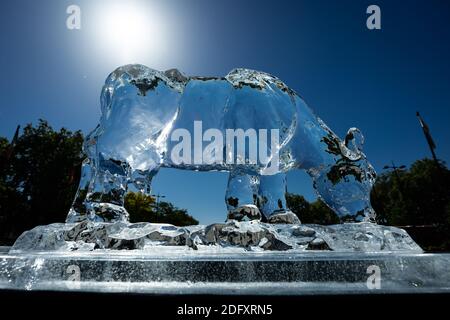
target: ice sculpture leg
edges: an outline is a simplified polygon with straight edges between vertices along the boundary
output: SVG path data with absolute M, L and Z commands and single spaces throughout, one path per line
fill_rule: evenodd
M 131 191 L 140 192 L 147 195 L 151 195 L 151 184 L 153 177 L 157 174 L 159 167 L 152 170 L 131 170 L 127 165 L 114 160 L 102 161 L 102 167 L 98 168 L 90 164 L 96 161 L 87 158 L 82 165 L 82 174 L 78 190 L 74 201 L 65 222 L 74 223 L 86 220 L 111 222 L 128 220 L 128 214 L 124 206 L 124 199 L 126 192 Z
M 142 193 L 146 195 L 150 195 L 151 193 L 151 183 L 154 176 L 158 173 L 159 169 L 159 167 L 158 167 L 151 170 L 132 170 L 131 177 L 129 184 L 131 191 L 137 191 Z
M 267 217 L 277 213 L 286 211 L 286 173 L 279 173 L 269 176 L 261 176 L 259 188 L 260 204 L 262 213 Z
M 286 173 L 279 173 L 274 175 L 261 175 L 260 180 L 259 193 L 260 205 L 262 212 L 267 219 L 269 223 L 300 223 L 300 220 L 287 208 L 286 199 Z
M 111 159 L 104 159 L 100 156 L 99 166 L 97 170 L 94 178 L 90 185 L 90 189 L 86 198 L 85 203 L 88 214 L 88 219 L 95 221 L 102 221 L 106 222 L 119 221 L 128 221 L 128 214 L 124 207 L 124 197 L 126 193 L 129 171 L 129 166 L 125 163 Z
M 82 168 L 82 177 L 76 197 L 65 222 L 78 222 L 87 219 L 94 221 L 110 222 L 117 221 L 128 221 L 128 215 L 124 207 L 124 197 L 127 189 L 128 173 L 128 165 L 112 160 L 101 160 L 97 168 L 91 165 L 94 161 L 90 159 L 85 161 Z
M 67 217 L 66 220 L 67 223 L 76 223 L 85 220 L 87 217 L 88 212 L 87 212 L 85 204 L 86 197 L 89 191 L 89 187 L 92 180 L 95 174 L 93 171 L 94 169 L 91 165 L 91 160 L 86 158 L 83 162 L 81 170 L 81 176 L 79 186 L 74 200 Z
M 257 206 L 259 181 L 259 176 L 240 171 L 239 169 L 234 171 L 230 172 L 226 193 L 226 203 L 228 211 L 228 219 L 240 220 L 247 219 L 253 220 L 262 218 L 260 212 Z
M 285 212 L 287 207 L 286 206 L 285 192 L 286 192 L 286 173 L 278 173 L 280 174 L 261 176 L 260 181 L 259 193 L 260 197 L 261 207 L 262 213 L 267 217 L 280 212 Z

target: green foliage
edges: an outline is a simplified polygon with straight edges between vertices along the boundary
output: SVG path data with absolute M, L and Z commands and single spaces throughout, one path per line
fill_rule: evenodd
M 302 223 L 313 224 L 321 224 L 325 225 L 336 224 L 340 222 L 338 217 L 333 210 L 330 209 L 323 201 L 319 199 L 313 202 L 314 203 L 309 203 L 303 196 L 295 194 L 287 193 L 286 195 L 287 205 L 293 213 L 294 213 L 298 216 Z
M 1 161 L 0 170 L 0 235 L 7 241 L 12 241 L 23 231 L 40 224 L 64 221 L 76 191 L 83 156 L 81 152 L 83 137 L 80 131 L 73 133 L 63 128 L 59 132 L 53 130 L 46 121 L 40 120 L 38 125 L 34 127 L 30 124 L 25 127 L 22 134 L 12 145 L 4 138 L 0 139 L 0 157 Z
M 171 203 L 167 202 L 161 202 L 158 204 L 157 213 L 160 218 L 159 222 L 163 222 L 170 223 L 177 226 L 195 225 L 199 222 L 191 216 L 187 214 L 187 210 L 174 207 Z
M 141 193 L 129 192 L 125 198 L 125 207 L 130 215 L 130 222 L 142 222 L 165 223 L 169 223 L 178 226 L 197 225 L 198 221 L 188 214 L 187 210 L 174 207 L 171 203 L 163 202 L 156 203 L 154 198 L 150 196 Z
M 155 222 L 156 218 L 156 213 L 154 209 L 155 199 L 152 197 L 141 193 L 135 192 L 130 192 L 125 196 L 125 200 L 124 205 L 126 209 L 130 215 L 130 222 Z
M 379 176 L 371 194 L 371 202 L 377 214 L 377 222 L 381 224 L 402 226 L 406 226 L 408 232 L 426 251 L 450 251 L 450 172 L 442 162 L 438 163 L 428 158 L 414 162 L 409 170 L 388 172 Z
M 9 142 L 6 138 L 2 137 L 0 137 L 0 154 L 2 154 L 3 156 L 4 150 L 9 146 Z
M 414 162 L 409 170 L 388 172 L 379 176 L 373 189 L 371 195 L 371 202 L 377 214 L 377 222 L 382 224 L 395 225 L 448 225 L 450 219 L 447 208 L 450 204 L 450 172 L 443 163 L 436 163 L 434 160 L 424 159 Z

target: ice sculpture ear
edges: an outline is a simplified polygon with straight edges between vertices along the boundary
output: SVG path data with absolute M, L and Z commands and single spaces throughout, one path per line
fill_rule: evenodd
M 345 137 L 344 143 L 341 147 L 342 153 L 347 159 L 355 161 L 361 159 L 363 156 L 362 150 L 363 152 L 364 136 L 358 128 L 351 127 L 348 131 Z

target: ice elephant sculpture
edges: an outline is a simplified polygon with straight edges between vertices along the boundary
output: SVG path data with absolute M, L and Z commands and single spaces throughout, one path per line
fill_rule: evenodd
M 300 223 L 286 206 L 286 171 L 293 169 L 304 169 L 311 176 L 317 193 L 338 215 L 342 221 L 370 221 L 375 217 L 370 202 L 370 191 L 376 175 L 362 151 L 363 137 L 358 129 L 350 128 L 343 142 L 312 112 L 299 95 L 275 77 L 263 72 L 237 68 L 223 78 L 187 77 L 175 69 L 162 72 L 140 65 L 127 65 L 117 69 L 108 76 L 101 94 L 101 123 L 85 138 L 84 151 L 87 156 L 82 168 L 82 176 L 76 197 L 66 222 L 76 222 L 88 219 L 92 221 L 126 221 L 129 215 L 123 207 L 126 191 L 131 190 L 149 194 L 152 179 L 161 167 L 167 167 L 203 171 L 218 170 L 231 172 L 225 197 L 229 219 L 266 219 L 270 222 Z M 248 160 L 256 140 L 259 158 L 253 162 Z M 248 142 L 244 149 L 239 149 L 239 139 L 242 144 Z M 217 141 L 221 135 L 227 137 L 225 141 Z M 190 134 L 194 135 L 193 141 L 186 141 Z M 227 136 L 229 132 L 236 134 L 231 139 Z

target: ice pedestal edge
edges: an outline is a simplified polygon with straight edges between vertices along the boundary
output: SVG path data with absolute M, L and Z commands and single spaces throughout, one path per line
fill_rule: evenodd
M 48 252 L 15 254 L 11 253 L 0 254 L 0 289 L 99 292 L 122 292 L 161 294 L 301 295 L 316 294 L 401 293 L 450 293 L 450 275 L 448 271 L 450 255 L 446 254 L 378 253 L 344 253 L 311 251 L 306 253 L 269 252 L 225 253 L 199 252 L 195 255 L 181 247 L 170 247 L 170 250 L 140 253 L 129 251 L 87 252 Z M 380 285 L 378 289 L 367 285 L 373 266 L 379 267 Z

